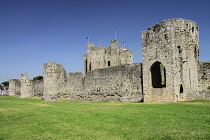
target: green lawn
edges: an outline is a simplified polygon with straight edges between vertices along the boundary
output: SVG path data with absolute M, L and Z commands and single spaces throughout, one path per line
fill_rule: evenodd
M 121 140 L 125 139 L 129 140 L 132 139 L 136 140 L 143 139 L 163 139 L 167 140 L 174 139 L 178 139 L 182 140 L 187 139 L 206 139 L 210 140 L 210 101 L 205 100 L 201 100 L 186 102 L 169 103 L 159 104 L 137 103 L 111 102 L 69 102 L 65 101 L 61 102 L 44 102 L 39 99 L 22 99 L 15 97 L 6 97 L 0 96 L 0 140 L 8 139 L 21 140 L 26 140 L 41 139 L 45 140 L 69 139 L 82 139 L 86 140 L 90 139 L 111 140 Z

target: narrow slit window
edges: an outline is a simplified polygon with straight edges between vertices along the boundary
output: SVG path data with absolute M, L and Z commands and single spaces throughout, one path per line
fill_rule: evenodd
M 108 62 L 108 66 L 111 66 L 111 62 L 109 60 Z

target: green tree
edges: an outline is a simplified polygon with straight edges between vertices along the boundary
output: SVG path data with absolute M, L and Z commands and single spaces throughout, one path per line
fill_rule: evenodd
M 9 86 L 9 82 L 7 81 L 0 83 L 3 84 L 5 86 Z
M 40 80 L 44 79 L 43 78 L 43 76 L 37 76 L 33 78 L 33 81 Z

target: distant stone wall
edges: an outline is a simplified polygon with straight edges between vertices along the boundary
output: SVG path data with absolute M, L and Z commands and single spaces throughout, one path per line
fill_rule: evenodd
M 202 99 L 210 99 L 210 62 L 199 62 L 198 69 L 198 76 L 199 80 L 198 78 L 199 83 L 198 87 L 199 95 L 197 98 Z
M 85 76 L 84 83 L 84 91 L 87 92 L 89 100 L 94 101 L 140 101 L 143 99 L 141 79 L 141 65 L 140 63 L 136 63 L 134 64 L 128 64 L 107 68 L 103 69 L 99 69 L 88 72 Z
M 20 80 L 18 79 L 9 79 L 9 96 L 20 96 L 20 88 L 21 88 L 20 84 Z
M 42 97 L 44 92 L 44 89 L 43 80 L 35 80 L 37 81 L 32 81 L 32 85 L 33 95 L 35 97 Z
M 65 75 L 65 69 L 61 65 L 54 63 L 45 63 L 44 82 L 44 94 L 43 99 L 46 101 L 67 100 L 72 101 L 142 101 L 143 99 L 142 89 L 141 72 L 141 63 L 131 64 L 127 64 L 108 68 L 102 69 L 93 70 L 89 72 L 88 71 L 83 79 L 83 74 L 78 72 L 76 73 L 69 73 L 68 79 Z

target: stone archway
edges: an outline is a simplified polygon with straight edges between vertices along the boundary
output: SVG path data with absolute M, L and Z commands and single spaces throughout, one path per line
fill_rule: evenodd
M 162 88 L 166 87 L 166 71 L 164 65 L 160 62 L 156 61 L 151 67 L 150 72 L 151 70 L 151 74 L 152 86 L 154 88 Z

